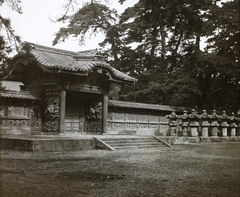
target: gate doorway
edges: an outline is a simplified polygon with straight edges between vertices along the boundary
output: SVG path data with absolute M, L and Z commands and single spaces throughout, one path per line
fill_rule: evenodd
M 85 116 L 86 107 L 85 100 L 85 95 L 80 93 L 81 92 L 68 91 L 66 95 L 66 99 L 65 118 L 65 132 L 71 133 L 80 132 L 85 132 L 86 119 Z
M 65 122 L 65 131 L 68 132 L 84 132 L 85 122 L 84 114 L 84 110 L 83 107 L 68 107 L 67 105 L 66 109 Z
M 67 91 L 66 94 L 65 118 L 65 132 L 68 133 L 75 133 L 79 132 L 84 133 L 98 133 L 102 131 L 102 122 L 101 115 L 99 120 L 94 119 L 92 120 L 91 112 L 93 108 L 94 113 L 95 111 L 94 115 L 96 115 L 96 109 L 91 107 L 93 106 L 97 103 L 101 102 L 102 95 L 98 94 L 89 93 L 72 91 Z M 101 110 L 99 107 L 98 111 Z

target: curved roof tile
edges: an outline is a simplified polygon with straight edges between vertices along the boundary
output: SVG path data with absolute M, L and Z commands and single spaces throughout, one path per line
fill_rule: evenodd
M 0 91 L 0 98 L 14 98 L 19 99 L 34 100 L 39 100 L 41 99 L 37 97 L 30 93 L 31 92 L 25 91 Z
M 114 79 L 126 82 L 134 83 L 138 80 L 134 78 L 127 75 L 112 67 L 106 62 L 102 60 L 96 56 L 96 49 L 95 51 L 91 50 L 84 52 L 75 52 L 58 49 L 48 47 L 40 45 L 28 43 L 25 43 L 31 46 L 30 52 L 29 52 L 32 57 L 35 58 L 38 63 L 43 67 L 47 69 L 58 69 L 58 71 L 68 71 L 79 72 L 77 71 L 84 72 L 88 72 L 93 71 L 94 68 L 106 69 Z M 22 53 L 19 53 L 21 54 L 16 56 L 17 57 L 21 57 Z

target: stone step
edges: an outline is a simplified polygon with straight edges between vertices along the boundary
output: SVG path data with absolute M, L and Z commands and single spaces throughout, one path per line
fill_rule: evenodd
M 151 139 L 152 140 L 148 139 L 146 140 L 113 140 L 115 141 L 111 140 L 112 141 L 106 140 L 102 140 L 105 142 L 111 144 L 113 144 L 117 142 L 118 143 L 138 143 L 136 142 L 142 143 L 157 142 L 157 140 Z
M 131 137 L 133 138 L 101 138 L 101 140 L 106 141 L 110 141 L 108 142 L 113 141 L 142 141 L 155 140 L 153 138 L 149 137 L 144 137 L 146 138 L 142 137 L 141 138 L 139 137 L 135 138 Z
M 154 142 L 144 143 L 138 142 L 132 143 L 134 142 L 128 143 L 117 142 L 115 143 L 110 143 L 104 142 L 113 147 L 118 146 L 127 146 L 125 145 L 130 146 L 136 146 L 140 145 L 138 146 L 145 145 L 160 145 L 162 144 L 158 142 Z
M 115 149 L 119 149 L 136 148 L 141 148 L 158 147 L 163 147 L 165 146 L 163 143 L 159 142 L 153 138 L 147 137 L 137 137 L 135 138 L 101 138 L 102 141 L 110 146 Z
M 145 145 L 131 146 L 126 146 L 128 145 L 124 146 L 116 146 L 113 148 L 118 150 L 119 149 L 132 149 L 141 148 L 145 148 L 160 147 L 166 147 L 162 145 L 157 145 L 145 144 Z

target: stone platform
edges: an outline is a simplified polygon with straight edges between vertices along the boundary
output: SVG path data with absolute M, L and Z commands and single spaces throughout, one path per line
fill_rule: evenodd
M 28 151 L 54 151 L 73 150 L 93 149 L 93 138 L 90 136 L 78 136 L 80 137 L 72 136 L 50 135 L 2 135 L 0 139 L 0 147 L 3 149 L 21 150 Z
M 19 150 L 28 151 L 63 151 L 78 150 L 95 149 L 94 138 L 104 139 L 108 138 L 112 140 L 116 140 L 126 138 L 130 139 L 143 138 L 145 137 L 148 138 L 152 136 L 120 135 L 95 135 L 73 134 L 60 134 L 58 135 L 1 135 L 0 140 L 0 148 L 3 149 Z M 200 137 L 186 137 L 164 136 L 157 136 L 157 137 L 171 145 L 182 145 L 198 143 L 224 142 L 236 141 L 240 141 L 240 137 L 224 137 L 226 138 L 216 137 L 213 138 L 211 137 L 204 138 Z
M 134 139 L 139 138 L 143 138 L 144 136 L 122 135 L 90 135 L 80 134 L 76 133 L 78 134 L 70 134 L 48 135 L 1 135 L 0 140 L 0 148 L 3 149 L 19 150 L 28 151 L 59 151 L 80 150 L 84 150 L 95 149 L 94 138 L 106 139 L 106 138 L 118 140 L 119 139 L 125 138 Z M 150 137 L 152 136 L 148 136 L 148 138 Z

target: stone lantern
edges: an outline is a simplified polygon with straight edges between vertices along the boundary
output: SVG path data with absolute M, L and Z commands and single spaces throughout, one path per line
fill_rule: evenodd
M 227 135 L 227 131 L 229 126 L 228 121 L 228 116 L 227 116 L 225 111 L 222 112 L 224 113 L 220 116 L 221 122 L 221 133 L 222 139 L 228 139 Z
M 208 129 L 210 125 L 209 120 L 210 116 L 207 114 L 206 110 L 203 110 L 203 112 L 201 116 L 200 115 L 201 119 L 201 135 L 202 137 L 206 137 L 210 136 L 208 134 Z
M 182 135 L 184 136 L 188 136 L 188 123 L 189 125 L 187 112 L 185 109 L 182 116 L 181 115 L 182 123 L 182 133 L 183 131 Z
M 170 136 L 176 136 L 177 134 L 177 133 L 176 129 L 178 125 L 178 120 L 177 122 L 178 117 L 176 113 L 175 114 L 175 110 L 174 112 L 173 110 L 171 114 L 166 116 L 169 120 L 170 132 Z
M 214 137 L 218 137 L 218 126 L 219 126 L 218 122 L 217 122 L 219 118 L 216 112 L 216 110 L 213 110 L 213 112 L 210 116 L 211 122 L 210 127 L 211 125 L 211 136 Z
M 230 127 L 230 135 L 231 137 L 235 137 L 236 135 L 236 130 L 238 126 L 237 125 L 237 121 L 234 113 L 233 111 L 230 117 L 229 115 Z
M 198 135 L 199 120 L 199 116 L 198 116 L 196 111 L 193 109 L 192 110 L 191 115 L 190 113 L 188 117 L 190 121 L 189 125 L 190 127 L 190 137 L 197 137 Z
M 238 129 L 237 127 L 236 137 L 237 135 L 240 141 L 240 114 L 238 114 L 237 121 Z M 239 113 L 240 113 L 240 112 L 239 111 Z

